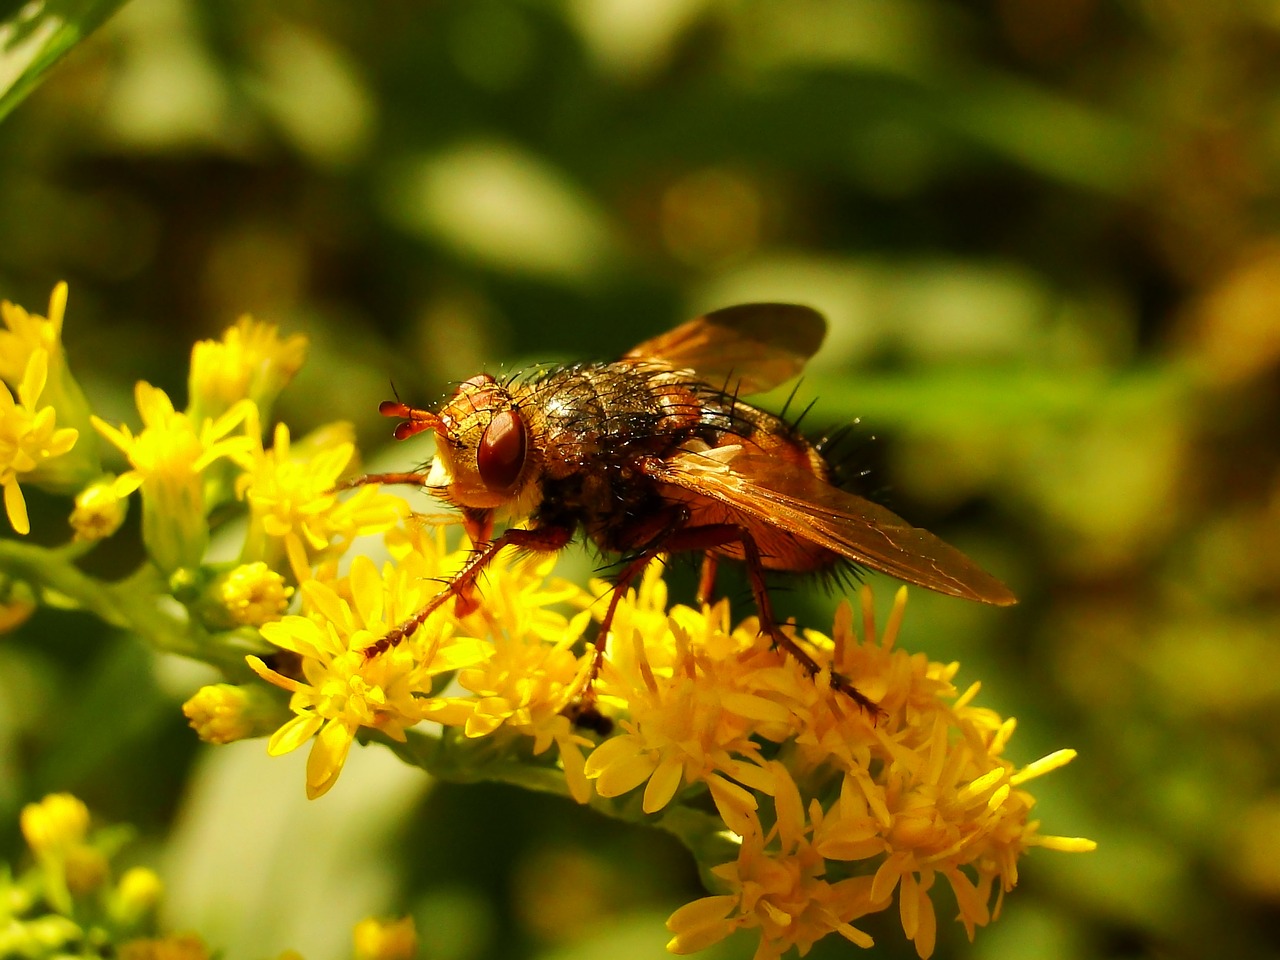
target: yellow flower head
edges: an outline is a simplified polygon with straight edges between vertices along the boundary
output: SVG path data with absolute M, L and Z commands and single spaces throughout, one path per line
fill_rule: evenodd
M 372 486 L 362 486 L 349 496 L 341 497 L 334 489 L 356 455 L 349 425 L 324 430 L 319 441 L 291 444 L 288 427 L 281 422 L 274 431 L 274 445 L 269 451 L 257 443 L 246 473 L 237 481 L 237 493 L 251 506 L 250 529 L 241 559 L 275 562 L 283 551 L 297 581 L 309 579 L 313 565 L 341 555 L 356 537 L 388 531 L 408 513 L 407 503 Z
M 198 421 L 217 418 L 241 400 L 250 399 L 263 416 L 267 416 L 278 394 L 292 379 L 305 361 L 308 343 L 305 336 L 294 335 L 282 340 L 275 325 L 244 316 L 225 332 L 221 340 L 200 341 L 193 347 L 189 379 L 189 415 Z
M 24 806 L 20 816 L 21 828 L 25 839 L 41 865 L 45 877 L 46 895 L 64 914 L 70 914 L 71 898 L 97 890 L 108 878 L 107 856 L 90 844 L 88 837 L 89 815 L 87 807 L 76 797 L 64 793 L 47 795 L 41 802 Z
M 229 620 L 236 625 L 257 627 L 282 617 L 295 590 L 286 584 L 283 576 L 270 568 L 264 562 L 256 561 L 236 567 L 220 579 L 214 587 L 218 599 Z
M 84 803 L 70 793 L 49 794 L 38 803 L 29 804 L 22 809 L 20 823 L 24 838 L 31 849 L 38 857 L 62 857 L 69 850 L 86 842 L 89 824 L 89 811 Z
M 781 763 L 771 763 L 776 788 L 776 822 L 766 833 L 755 815 L 750 813 L 737 860 L 714 868 L 712 872 L 730 892 L 697 900 L 677 910 L 667 922 L 674 935 L 667 949 L 681 955 L 704 949 L 738 929 L 758 929 L 760 941 L 755 960 L 776 960 L 794 946 L 803 957 L 816 941 L 834 932 L 860 947 L 872 947 L 872 938 L 852 925 L 852 921 L 887 905 L 874 899 L 871 880 L 863 875 L 829 880 L 827 859 L 815 841 L 814 830 L 807 822 L 798 789 Z
M 418 938 L 412 917 L 408 916 L 392 920 L 380 920 L 376 918 L 367 918 L 359 922 L 353 930 L 354 952 L 355 960 L 410 960 L 418 953 Z
M 46 465 L 42 471 L 41 483 L 61 492 L 70 492 L 82 486 L 101 472 L 94 443 L 87 441 L 90 409 L 81 389 L 67 367 L 61 337 L 68 292 L 67 284 L 59 282 L 51 294 L 47 318 L 31 314 L 20 306 L 6 301 L 0 302 L 0 317 L 5 325 L 0 331 L 0 379 L 14 386 L 25 379 L 30 363 L 36 354 L 43 353 L 46 381 L 41 391 L 43 404 L 55 411 L 60 422 L 85 437 L 72 454 Z
M 357 731 L 364 726 L 403 742 L 405 729 L 422 719 L 421 697 L 431 690 L 433 677 L 475 664 L 486 654 L 480 641 L 455 636 L 447 618 L 432 618 L 407 640 L 377 656 L 366 657 L 364 650 L 425 604 L 439 587 L 431 578 L 438 572 L 411 557 L 397 567 L 387 566 L 381 571 L 366 557 L 356 557 L 348 576 L 334 585 L 311 579 L 301 586 L 304 616 L 288 616 L 262 627 L 263 638 L 300 658 L 300 675 L 285 675 L 256 657 L 247 657 L 250 667 L 264 679 L 291 692 L 290 706 L 296 716 L 273 734 L 267 747 L 272 756 L 287 753 L 315 737 L 307 765 L 307 794 L 313 798 L 326 792 L 336 781 Z
M 263 703 L 262 688 L 221 683 L 202 687 L 183 705 L 183 712 L 201 740 L 211 743 L 224 744 L 261 734 L 260 721 L 269 711 L 269 703 Z
M 30 353 L 15 399 L 9 388 L 0 382 L 0 486 L 3 490 L 6 513 L 14 530 L 23 535 L 30 531 L 26 502 L 18 481 L 19 474 L 29 474 L 38 482 L 40 469 L 46 462 L 65 455 L 76 443 L 79 433 L 73 428 L 57 428 L 55 411 L 51 406 L 38 406 L 46 384 L 48 353 L 42 347 Z
M 74 541 L 89 542 L 106 538 L 114 534 L 122 524 L 127 513 L 127 494 L 123 496 L 119 493 L 115 477 L 109 477 L 90 484 L 76 496 L 74 509 L 69 521 L 74 531 Z
M 460 621 L 460 630 L 491 638 L 490 654 L 478 663 L 459 672 L 458 683 L 470 695 L 436 698 L 424 705 L 424 717 L 462 730 L 469 739 L 488 736 L 502 729 L 533 738 L 532 754 L 539 755 L 555 744 L 566 775 L 571 796 L 584 804 L 592 793 L 584 773 L 582 748 L 592 742 L 574 731 L 566 712 L 583 688 L 591 661 L 573 650 L 589 618 L 585 612 L 570 620 L 553 608 L 561 604 L 580 604 L 584 596 L 582 589 L 565 581 L 548 582 L 546 578 L 555 561 L 554 555 L 533 555 L 515 560 L 499 556 L 488 569 L 483 591 L 483 602 L 478 611 Z M 445 569 L 461 565 L 462 554 L 441 563 Z
M 41 349 L 50 356 L 50 368 L 64 363 L 61 335 L 68 291 L 66 282 L 59 282 L 51 294 L 48 318 L 30 314 L 22 307 L 5 300 L 0 303 L 0 316 L 6 329 L 0 330 L 0 379 L 13 383 L 21 379 L 33 353 Z
M 254 412 L 250 400 L 238 403 L 216 419 L 199 422 L 176 410 L 166 393 L 140 380 L 134 392 L 144 428 L 136 437 L 127 427 L 115 428 L 95 416 L 92 422 L 100 433 L 126 454 L 132 469 L 115 480 L 114 493 L 120 497 L 140 488 L 143 501 L 143 538 L 153 562 L 166 573 L 198 565 L 208 543 L 207 513 L 220 499 L 221 491 L 216 488 L 216 478 L 205 474 L 211 465 L 224 458 L 245 467 L 256 440 L 241 433 L 232 435 Z
M 806 636 L 818 655 L 834 656 L 837 667 L 879 697 L 884 714 L 874 726 L 822 684 L 783 685 L 795 716 L 795 731 L 768 767 L 773 775 L 776 819 L 765 829 L 754 811 L 729 804 L 712 791 L 726 824 L 743 838 L 737 860 L 714 870 L 729 892 L 692 903 L 671 916 L 672 949 L 682 953 L 708 945 L 740 927 L 759 928 L 762 941 L 756 957 L 776 957 L 794 945 L 803 953 L 815 938 L 834 931 L 865 947 L 870 942 L 847 924 L 859 915 L 887 908 L 896 891 L 903 930 L 923 959 L 934 952 L 937 922 L 929 892 L 939 876 L 949 883 L 969 934 L 996 915 L 989 905 L 993 888 L 1001 895 L 1017 882 L 1016 859 L 1031 846 L 1087 851 L 1093 844 L 1073 838 L 1041 837 L 1028 815 L 1033 800 L 1018 785 L 1070 760 L 1072 752 L 1062 751 L 1019 771 L 1001 755 L 1014 724 L 970 705 L 977 686 L 959 696 L 950 682 L 957 669 L 894 648 L 907 592 L 901 589 L 884 635 L 877 642 L 868 589 L 863 588 L 864 640 L 854 637 L 851 611 L 846 603 L 837 616 L 834 642 L 812 632 Z
M 603 798 L 621 795 L 644 783 L 643 811 L 653 814 L 673 800 L 681 786 L 704 782 L 715 793 L 733 793 L 747 809 L 755 808 L 747 788 L 772 796 L 774 780 L 760 760 L 760 734 L 787 727 L 792 715 L 785 698 L 771 685 L 782 654 L 768 650 L 754 630 L 727 631 L 727 605 L 702 611 L 677 606 L 664 623 L 652 623 L 647 633 L 635 626 L 635 614 L 645 615 L 646 602 L 630 596 L 620 603 L 611 642 L 614 660 L 607 664 L 599 685 L 606 698 L 625 704 L 626 716 L 619 721 L 619 731 L 599 745 L 587 760 L 586 772 Z
M 146 867 L 132 867 L 125 871 L 117 884 L 111 907 L 112 918 L 115 922 L 128 926 L 136 925 L 155 911 L 161 899 L 164 889 L 162 881 L 155 871 Z

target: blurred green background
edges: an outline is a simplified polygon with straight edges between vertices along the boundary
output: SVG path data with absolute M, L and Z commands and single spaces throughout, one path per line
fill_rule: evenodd
M 1280 956 L 1280 143 L 1280 4 L 1273 0 L 446 0 L 410 2 L 135 0 L 60 63 L 0 127 L 0 295 L 40 312 L 56 279 L 72 287 L 65 337 L 71 364 L 101 415 L 134 423 L 130 385 L 143 377 L 183 400 L 188 348 L 248 312 L 312 339 L 311 360 L 277 411 L 298 432 L 337 418 L 355 420 L 371 460 L 408 468 L 415 453 L 390 449 L 375 406 L 395 387 L 407 401 L 434 404 L 454 380 L 535 360 L 607 358 L 701 310 L 751 300 L 804 301 L 828 314 L 831 334 L 800 388 L 816 430 L 862 417 L 858 447 L 878 496 L 1004 576 L 1023 601 L 1006 611 L 913 592 L 902 642 L 983 681 L 983 702 L 1020 720 L 1011 755 L 1020 763 L 1071 745 L 1078 761 L 1035 785 L 1046 832 L 1097 838 L 1096 855 L 1032 854 L 1001 919 L 970 945 L 942 902 L 939 958 Z M 434 786 L 378 748 L 357 751 L 333 793 L 306 805 L 299 757 L 268 762 L 262 743 L 199 746 L 177 706 L 208 674 L 150 654 L 85 617 L 45 611 L 0 642 L 0 860 L 17 858 L 16 809 L 50 790 L 74 790 L 105 819 L 139 825 L 138 858 L 158 862 L 171 886 L 170 919 L 238 959 L 298 948 L 311 960 L 348 956 L 350 926 L 368 912 L 411 911 L 434 960 L 662 957 L 665 914 L 699 893 L 692 862 L 657 832 L 620 828 L 564 802 L 499 788 Z M 794 583 L 784 604 L 815 627 L 827 623 L 836 599 Z M 868 925 L 880 957 L 913 957 L 891 913 Z M 67 504 L 31 494 L 34 528 L 59 534 Z M 94 555 L 98 571 L 129 568 L 128 531 Z M 749 936 L 706 956 L 749 958 Z M 852 956 L 857 948 L 832 941 L 811 956 Z

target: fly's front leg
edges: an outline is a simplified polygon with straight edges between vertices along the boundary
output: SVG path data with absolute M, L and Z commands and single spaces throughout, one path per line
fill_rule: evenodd
M 493 541 L 478 545 L 470 558 L 441 591 L 410 617 L 398 624 L 375 642 L 364 648 L 363 654 L 366 659 L 376 656 L 407 639 L 437 610 L 452 597 L 467 597 L 486 567 L 503 548 L 510 546 L 542 552 L 553 552 L 562 549 L 572 537 L 572 530 L 560 527 L 546 527 L 531 529 L 509 529 Z
M 337 491 L 352 489 L 360 486 L 371 485 L 410 485 L 422 487 L 426 485 L 426 474 L 421 472 L 394 472 L 392 473 L 369 474 L 339 482 L 333 489 Z

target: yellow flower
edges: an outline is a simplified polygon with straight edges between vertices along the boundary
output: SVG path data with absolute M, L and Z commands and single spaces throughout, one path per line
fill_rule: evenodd
M 618 722 L 619 732 L 601 743 L 588 759 L 586 770 L 601 797 L 619 796 L 645 783 L 642 810 L 652 814 L 673 801 L 682 785 L 706 784 L 719 799 L 734 797 L 733 809 L 755 810 L 752 791 L 772 795 L 773 778 L 761 761 L 762 740 L 782 741 L 792 734 L 796 722 L 791 687 L 813 689 L 812 681 L 792 671 L 790 661 L 761 637 L 753 619 L 731 630 L 727 602 L 697 610 L 681 605 L 665 611 L 666 591 L 658 563 L 648 568 L 638 590 L 621 598 L 614 618 L 608 658 L 597 686 L 605 702 L 617 703 L 626 713 Z
M 353 930 L 354 952 L 355 960 L 408 960 L 417 955 L 418 939 L 412 917 L 407 916 L 398 919 L 385 921 L 374 918 L 367 918 L 359 922 Z
M 39 802 L 25 806 L 21 812 L 20 823 L 24 838 L 39 862 L 44 873 L 46 896 L 62 914 L 71 915 L 71 897 L 94 891 L 106 881 L 108 874 L 107 857 L 88 842 L 89 813 L 84 803 L 71 794 L 50 794 Z
M 342 554 L 356 537 L 387 531 L 409 512 L 404 500 L 385 493 L 373 486 L 360 486 L 351 496 L 340 497 L 334 488 L 356 455 L 348 425 L 326 431 L 322 442 L 291 445 L 288 427 L 281 422 L 274 431 L 274 445 L 269 451 L 257 444 L 247 471 L 237 480 L 237 494 L 250 504 L 250 528 L 241 560 L 274 562 L 283 551 L 298 582 L 309 579 L 313 565 Z
M 122 524 L 127 512 L 127 495 L 119 495 L 115 477 L 110 477 L 92 483 L 76 496 L 74 509 L 69 521 L 74 531 L 74 540 L 78 542 L 90 542 L 106 538 L 114 534 Z
M 755 810 L 712 790 L 724 823 L 743 838 L 738 860 L 712 871 L 730 891 L 686 906 L 671 917 L 672 949 L 683 953 L 714 942 L 740 926 L 760 927 L 759 957 L 775 957 L 793 945 L 803 951 L 825 929 L 862 942 L 841 926 L 860 914 L 887 908 L 896 890 L 901 925 L 922 959 L 931 956 L 936 943 L 937 921 L 930 892 L 940 877 L 950 886 L 969 935 L 998 914 L 1000 899 L 1017 881 L 1017 860 L 1031 845 L 1078 851 L 1093 849 L 1090 840 L 1041 836 L 1029 813 L 1033 800 L 1020 785 L 1071 760 L 1072 751 L 1061 751 L 1020 770 L 1001 756 L 1014 724 L 972 704 L 977 686 L 959 695 L 951 682 L 958 669 L 895 648 L 907 593 L 900 589 L 885 632 L 877 639 L 869 588 L 862 589 L 863 640 L 854 635 L 852 609 L 845 603 L 837 614 L 832 640 L 810 631 L 804 639 L 820 661 L 827 660 L 880 702 L 883 714 L 875 725 L 822 681 L 803 683 L 781 679 L 787 671 L 800 679 L 804 672 L 790 660 L 780 665 L 767 687 L 779 692 L 793 714 L 792 728 L 769 770 L 774 777 L 776 821 L 765 830 Z M 806 809 L 798 784 L 810 798 Z M 817 798 L 836 796 L 824 805 Z
M 592 794 L 584 772 L 582 748 L 592 742 L 576 732 L 565 713 L 583 687 L 590 658 L 580 657 L 573 648 L 588 620 L 585 612 L 571 622 L 549 607 L 581 599 L 581 589 L 563 581 L 549 585 L 544 581 L 555 561 L 554 555 L 535 555 L 514 561 L 500 555 L 488 568 L 484 589 L 484 601 L 478 612 L 460 621 L 462 630 L 491 637 L 492 653 L 476 665 L 459 671 L 458 682 L 471 696 L 437 698 L 423 705 L 424 718 L 461 728 L 468 738 L 487 736 L 502 728 L 533 738 L 532 753 L 538 755 L 556 745 L 572 797 L 585 804 Z
M 199 341 L 193 348 L 189 378 L 189 415 L 197 421 L 219 417 L 240 400 L 250 399 L 265 418 L 279 393 L 289 383 L 305 361 L 308 343 L 305 336 L 295 334 L 281 341 L 276 325 L 257 321 L 245 315 L 224 332 L 222 340 Z
M 143 501 L 143 538 L 152 559 L 165 574 L 200 564 L 208 542 L 207 514 L 220 498 L 218 489 L 206 490 L 206 469 L 224 457 L 246 468 L 255 439 L 242 434 L 232 435 L 254 412 L 251 401 L 238 402 L 217 419 L 198 422 L 176 410 L 165 392 L 141 381 L 135 387 L 135 399 L 145 428 L 135 437 L 128 427 L 114 428 L 95 416 L 92 420 L 99 433 L 126 454 L 132 469 L 116 479 L 112 491 L 120 497 L 140 488 Z
M 111 905 L 111 917 L 116 923 L 130 927 L 138 924 L 156 910 L 164 890 L 162 882 L 154 870 L 144 867 L 132 867 L 125 872 L 116 886 Z
M 67 851 L 85 842 L 89 825 L 89 811 L 84 803 L 70 793 L 49 794 L 39 802 L 26 805 L 20 815 L 20 825 L 24 838 L 34 854 L 40 857 L 65 857 Z
M 759 724 L 786 722 L 787 706 L 761 693 L 757 686 L 759 665 L 738 657 L 715 661 L 695 648 L 674 614 L 666 627 L 678 650 L 671 668 L 657 673 L 646 660 L 645 640 L 664 648 L 667 640 L 631 634 L 636 670 L 630 677 L 606 667 L 601 686 L 626 703 L 627 717 L 619 720 L 620 731 L 600 744 L 587 760 L 586 773 L 602 797 L 619 796 L 646 782 L 642 809 L 651 814 L 668 805 L 682 784 L 705 782 L 715 790 L 731 791 L 745 798 L 742 786 L 770 796 L 774 791 L 773 777 L 760 762 L 760 743 L 753 737 Z M 626 640 L 626 634 L 616 634 L 614 643 Z
M 72 449 L 78 438 L 77 430 L 70 428 L 57 428 L 55 410 L 49 406 L 37 408 L 46 384 L 48 353 L 42 348 L 30 353 L 18 388 L 16 401 L 7 386 L 0 384 L 0 483 L 2 487 L 6 512 L 13 529 L 20 534 L 29 534 L 30 527 L 25 500 L 18 481 L 19 474 L 34 474 L 48 460 L 58 458 Z
M 69 288 L 65 282 L 58 282 L 51 293 L 47 318 L 30 314 L 22 307 L 6 300 L 0 303 L 0 316 L 6 328 L 0 331 L 0 378 L 11 381 L 20 378 L 32 354 L 38 350 L 45 350 L 52 358 L 51 366 L 62 363 L 63 359 L 61 335 Z
M 81 434 L 82 440 L 73 453 L 48 464 L 42 470 L 41 483 L 60 492 L 70 492 L 86 483 L 101 471 L 96 450 L 89 435 L 90 409 L 81 389 L 67 367 L 61 337 L 68 292 L 67 283 L 59 282 L 50 296 L 48 318 L 30 314 L 20 306 L 6 301 L 0 303 L 0 315 L 5 327 L 0 330 L 0 379 L 16 386 L 25 376 L 32 358 L 41 351 L 45 355 L 47 381 L 42 392 L 44 405 L 54 410 L 60 422 Z
M 183 713 L 202 741 L 218 744 L 224 744 L 262 734 L 262 721 L 274 713 L 271 703 L 265 699 L 261 687 L 221 683 L 202 687 L 183 704 Z
M 832 882 L 826 879 L 827 861 L 811 841 L 812 828 L 807 824 L 799 791 L 782 763 L 769 763 L 776 789 L 776 822 L 766 834 L 755 814 L 749 814 L 749 828 L 742 838 L 737 860 L 711 870 L 729 892 L 697 900 L 677 910 L 666 923 L 674 935 L 667 949 L 681 955 L 704 949 L 738 929 L 757 929 L 761 937 L 755 960 L 775 960 L 795 946 L 802 957 L 816 941 L 833 932 L 866 949 L 874 944 L 871 937 L 851 924 L 853 920 L 884 907 L 873 898 L 871 878 L 854 876 Z
M 264 562 L 256 561 L 238 566 L 222 577 L 215 586 L 216 595 L 233 624 L 257 627 L 282 617 L 295 590 L 286 584 L 283 576 L 268 567 Z
M 368 557 L 357 557 L 346 580 L 332 585 L 313 579 L 300 586 L 305 616 L 289 616 L 261 628 L 267 641 L 301 658 L 301 678 L 284 675 L 254 656 L 246 659 L 259 676 L 291 692 L 290 706 L 296 716 L 273 734 L 267 747 L 272 756 L 289 752 L 314 738 L 307 766 L 307 795 L 314 798 L 330 789 L 339 775 L 356 732 L 364 726 L 403 742 L 405 730 L 423 717 L 419 697 L 430 692 L 434 676 L 476 664 L 486 653 L 479 641 L 455 636 L 446 618 L 432 618 L 405 641 L 379 655 L 367 659 L 363 650 L 424 605 L 439 587 L 431 578 L 438 572 L 424 566 L 414 553 L 399 565 L 379 571 Z

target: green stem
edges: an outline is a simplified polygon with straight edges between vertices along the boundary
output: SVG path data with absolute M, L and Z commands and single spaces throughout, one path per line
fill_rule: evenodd
M 127 628 L 129 624 L 118 604 L 111 595 L 110 586 L 84 573 L 75 566 L 74 559 L 80 555 L 80 550 L 69 547 L 47 548 L 7 539 L 0 539 L 0 569 L 18 580 L 28 583 L 40 593 L 56 595 L 57 599 L 69 600 L 77 607 L 95 615 L 110 625 Z
M 571 798 L 564 772 L 544 761 L 520 755 L 519 748 L 525 738 L 493 736 L 471 741 L 452 729 L 446 729 L 441 736 L 413 730 L 407 732 L 408 742 L 383 741 L 405 761 L 419 767 L 439 780 L 452 783 L 495 782 Z M 638 790 L 620 798 L 602 798 L 593 791 L 587 806 L 612 819 L 658 828 L 675 836 L 702 862 L 717 863 L 734 858 L 734 845 L 725 838 L 725 824 L 718 815 L 686 806 L 674 800 L 659 814 L 645 814 L 641 808 L 642 792 Z
M 151 564 L 145 564 L 128 577 L 115 583 L 106 583 L 81 571 L 74 562 L 84 552 L 78 544 L 49 548 L 0 538 L 0 569 L 16 579 L 28 583 L 40 593 L 70 601 L 76 607 L 94 615 L 110 625 L 136 633 L 157 650 L 202 660 L 229 669 L 243 670 L 243 655 L 228 652 L 224 655 L 217 645 L 204 642 L 197 627 L 190 622 L 185 610 L 168 596 L 167 582 Z M 172 609 L 164 608 L 167 600 Z

